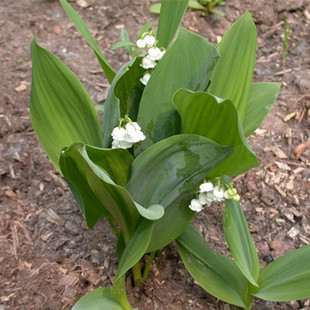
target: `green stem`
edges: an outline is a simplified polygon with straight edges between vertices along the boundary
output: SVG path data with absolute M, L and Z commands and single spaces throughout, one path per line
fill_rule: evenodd
M 134 281 L 136 287 L 141 288 L 142 284 L 142 278 L 140 266 L 140 262 L 139 262 L 135 264 L 132 268 L 133 273 Z
M 146 280 L 149 274 L 149 271 L 154 258 L 156 253 L 156 251 L 155 251 L 151 253 L 146 263 L 146 264 L 143 274 L 142 280 Z

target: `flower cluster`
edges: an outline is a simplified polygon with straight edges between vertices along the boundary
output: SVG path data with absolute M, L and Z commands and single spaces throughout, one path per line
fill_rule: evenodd
M 147 54 L 142 58 L 142 61 L 141 66 L 145 69 L 150 70 L 146 72 L 145 72 L 143 76 L 140 80 L 145 86 L 148 82 L 151 76 L 151 70 L 153 70 L 157 64 L 158 61 L 162 58 L 165 53 L 165 50 L 157 47 L 157 42 L 155 38 L 152 34 L 152 32 L 148 33 L 144 33 L 140 39 L 136 42 L 137 47 L 142 49 L 147 48 L 148 50 Z
M 199 186 L 199 190 L 196 193 L 196 198 L 191 200 L 189 207 L 192 211 L 200 212 L 203 208 L 204 205 L 208 205 L 214 202 L 218 202 L 222 201 L 226 199 L 232 199 L 236 201 L 240 201 L 240 197 L 236 190 L 231 183 L 226 183 L 221 179 L 216 179 L 215 182 L 209 181 L 204 182 Z
M 132 122 L 130 118 L 126 115 L 125 118 L 121 118 L 119 126 L 113 129 L 112 134 L 111 134 L 113 139 L 112 144 L 112 149 L 120 148 L 125 149 L 130 148 L 136 143 L 142 141 L 146 138 L 142 131 L 141 132 L 141 127 L 136 122 Z M 126 123 L 125 127 L 121 127 L 125 123 Z

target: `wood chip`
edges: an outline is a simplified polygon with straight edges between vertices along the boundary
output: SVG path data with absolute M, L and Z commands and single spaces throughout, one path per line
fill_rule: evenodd
M 59 216 L 56 212 L 51 209 L 47 209 L 45 212 L 44 216 L 48 222 L 49 220 L 49 222 L 54 224 L 63 225 L 64 223 L 64 219 Z
M 310 147 L 310 140 L 306 142 L 298 145 L 295 149 L 294 151 L 297 161 L 309 146 Z
M 293 239 L 297 237 L 299 234 L 300 233 L 299 230 L 298 230 L 294 227 L 292 227 L 287 233 L 288 236 Z
M 289 114 L 284 117 L 283 120 L 285 122 L 287 122 L 292 119 L 296 117 L 297 113 L 298 112 L 293 112 Z
M 291 179 L 287 182 L 286 187 L 286 189 L 291 191 L 292 190 L 294 189 L 294 181 L 295 180 Z
M 285 198 L 286 197 L 286 193 L 277 185 L 274 185 L 274 187 L 278 192 L 281 196 Z
M 10 189 L 9 189 L 5 191 L 5 196 L 9 198 L 12 198 L 16 196 L 16 194 Z
M 294 215 L 290 213 L 284 213 L 284 215 L 290 222 L 294 223 L 295 222 L 294 219 Z
M 89 3 L 87 1 L 83 0 L 78 0 L 76 1 L 77 5 L 78 5 L 83 8 L 85 8 L 89 7 Z
M 254 133 L 255 133 L 255 135 L 264 137 L 266 135 L 267 131 L 266 129 L 258 129 L 260 128 L 256 129 Z
M 275 163 L 278 167 L 280 169 L 289 171 L 291 170 L 290 165 L 289 167 L 286 163 L 275 161 Z
M 297 167 L 299 168 L 296 168 L 293 172 L 295 175 L 300 173 L 304 171 L 306 169 L 302 167 Z
M 27 85 L 25 83 L 21 83 L 20 85 L 15 88 L 16 93 L 17 92 L 21 92 L 26 90 L 27 89 Z
M 274 154 L 274 155 L 280 159 L 286 159 L 287 157 L 287 155 L 278 147 L 275 146 L 270 148 L 271 150 Z
M 40 238 L 45 242 L 47 242 L 49 238 L 53 235 L 53 232 L 48 232 L 48 233 L 41 235 Z

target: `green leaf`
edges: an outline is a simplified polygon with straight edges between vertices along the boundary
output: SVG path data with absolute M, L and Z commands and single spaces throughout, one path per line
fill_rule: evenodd
M 103 138 L 98 117 L 93 104 L 87 92 L 81 83 L 72 71 L 66 66 L 53 54 L 39 46 L 34 38 L 31 45 L 32 61 L 32 85 L 30 103 L 30 111 L 32 123 L 42 145 L 50 159 L 56 168 L 59 169 L 59 159 L 62 148 L 77 142 L 81 142 L 100 147 L 103 145 Z
M 154 231 L 148 251 L 151 252 L 163 247 L 170 243 L 182 232 L 192 219 L 195 214 L 188 207 L 190 200 L 193 196 L 192 192 L 205 176 L 211 172 L 219 163 L 230 155 L 232 151 L 231 148 L 221 146 L 203 137 L 196 135 L 177 135 L 161 141 L 151 146 L 134 160 L 132 166 L 132 173 L 126 188 L 138 204 L 148 207 L 155 204 L 159 204 L 165 208 L 165 213 L 163 217 L 155 222 Z
M 154 222 L 146 220 L 142 220 L 136 228 L 134 233 L 125 249 L 123 253 L 116 273 L 115 278 L 117 280 L 139 261 L 146 252 L 153 232 Z
M 177 31 L 185 13 L 189 2 L 189 0 L 177 0 L 179 1 L 171 0 L 163 0 L 161 6 L 158 26 L 157 37 L 158 42 L 157 46 L 167 48 Z
M 188 5 L 190 8 L 200 10 L 207 11 L 207 9 L 197 1 L 191 0 L 189 1 L 189 5 Z
M 241 18 L 230 27 L 223 37 L 217 49 L 219 50 L 220 57 L 213 71 L 211 78 L 211 83 L 208 92 L 209 92 L 221 98 L 225 98 L 230 99 L 237 109 L 241 121 L 243 121 L 245 116 L 247 104 L 252 83 L 252 79 L 255 63 L 256 41 L 256 29 L 249 12 L 245 12 Z
M 110 289 L 108 288 L 99 288 L 84 296 L 73 306 L 72 310 L 100 310 L 104 309 L 115 310 L 124 310 L 124 309 L 116 299 L 110 296 Z
M 253 295 L 262 299 L 274 301 L 287 301 L 305 299 L 310 297 L 310 245 L 308 245 L 291 252 L 277 259 L 262 269 L 260 273 L 259 282 L 258 280 L 259 287 Z
M 160 14 L 161 8 L 161 3 L 157 3 L 152 5 L 151 5 L 149 10 L 150 10 L 151 13 L 156 14 Z
M 72 310 L 100 310 L 104 309 L 111 310 L 131 310 L 133 309 L 130 305 L 127 298 L 125 288 L 125 277 L 121 277 L 118 281 L 117 280 L 111 288 L 99 288 L 84 296 L 73 306 Z
M 110 49 L 115 50 L 122 47 L 130 47 L 134 45 L 132 42 L 122 41 L 115 43 L 112 47 L 112 48 Z
M 250 135 L 258 128 L 269 112 L 273 106 L 277 98 L 281 85 L 282 84 L 276 83 L 253 83 L 250 92 L 249 98 L 246 109 L 245 116 L 243 123 L 243 128 L 246 138 Z
M 66 0 L 59 0 L 64 9 L 71 20 L 86 40 L 93 50 L 109 82 L 111 83 L 115 75 L 115 71 L 111 68 L 91 34 L 87 26 L 76 12 Z
M 247 290 L 248 288 L 246 279 L 232 260 L 221 254 L 214 252 L 196 230 L 190 225 L 180 236 L 176 241 L 181 258 L 185 266 L 198 284 L 215 297 L 232 304 L 243 307 L 250 303 L 252 298 L 247 295 Z
M 223 227 L 225 238 L 228 244 L 231 253 L 237 266 L 243 274 L 249 281 L 253 286 L 258 286 L 257 282 L 259 275 L 260 268 L 259 265 L 259 261 L 255 246 L 251 238 L 247 223 L 240 204 L 232 199 L 230 199 L 225 201 L 225 207 L 223 219 Z
M 157 220 L 161 218 L 164 214 L 164 208 L 160 205 L 156 204 L 152 205 L 147 208 L 145 208 L 141 206 L 137 203 L 135 203 L 135 204 L 140 215 L 147 219 L 152 220 Z
M 129 167 L 124 169 L 124 167 L 131 162 L 130 155 L 127 150 L 97 149 L 92 148 L 80 144 L 76 144 L 62 151 L 60 159 L 60 165 L 62 173 L 66 179 L 80 196 L 78 200 L 80 206 L 85 215 L 86 221 L 89 227 L 92 228 L 99 218 L 104 216 L 118 223 L 126 242 L 134 229 L 138 216 L 135 204 L 128 192 L 121 186 L 115 183 L 111 178 L 108 172 L 114 177 L 121 175 L 120 178 L 122 184 L 128 176 L 128 171 Z M 121 171 L 116 171 L 120 167 Z M 93 162 L 90 157 L 94 158 Z M 102 155 L 102 159 L 98 158 Z M 113 173 L 111 171 L 115 169 Z
M 175 95 L 173 100 L 181 117 L 181 121 L 182 133 L 189 134 L 197 134 L 208 138 L 222 145 L 226 145 L 233 146 L 233 154 L 219 165 L 211 174 L 210 177 L 215 177 L 223 174 L 232 176 L 243 173 L 253 167 L 258 166 L 257 159 L 247 142 L 244 136 L 242 128 L 236 109 L 230 100 L 221 100 L 210 94 L 203 92 L 198 92 L 194 93 L 184 89 L 180 89 Z
M 163 57 L 156 67 L 142 95 L 138 116 L 138 122 L 147 137 L 136 150 L 138 154 L 152 144 L 180 132 L 180 120 L 172 101 L 173 96 L 176 91 L 181 88 L 186 88 L 195 91 L 204 91 L 209 81 L 210 76 L 218 56 L 216 49 L 204 39 L 182 28 L 181 28 L 176 40 Z
M 105 112 L 103 116 L 104 145 L 104 147 L 110 147 L 112 141 L 111 134 L 113 129 L 119 125 L 119 118 L 123 117 L 127 114 L 133 121 L 136 121 L 141 97 L 144 87 L 140 80 L 145 70 L 140 66 L 141 62 L 141 57 L 138 57 L 131 62 L 120 69 L 113 81 L 110 87 L 105 103 Z

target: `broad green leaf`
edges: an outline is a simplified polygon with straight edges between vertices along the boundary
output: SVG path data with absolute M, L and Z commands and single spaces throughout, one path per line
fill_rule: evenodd
M 259 279 L 258 281 L 259 287 L 253 295 L 262 299 L 274 301 L 287 301 L 305 299 L 310 297 L 310 245 L 308 245 L 291 252 L 277 259 L 265 267 L 261 270 Z
M 141 57 L 139 57 L 124 66 L 119 71 L 111 84 L 107 98 L 105 102 L 105 112 L 103 116 L 104 147 L 110 147 L 112 141 L 111 134 L 113 129 L 119 125 L 119 118 L 123 117 L 127 114 L 133 121 L 136 121 L 141 97 L 144 87 L 140 80 L 145 70 L 140 66 L 141 62 Z
M 158 26 L 157 37 L 158 42 L 157 46 L 167 48 L 171 41 L 175 35 L 179 27 L 188 6 L 189 0 L 163 0 L 161 6 Z
M 109 310 L 133 310 L 128 300 L 126 295 L 125 280 L 125 276 L 123 276 L 113 284 L 113 286 L 109 288 L 99 288 L 84 296 L 73 306 L 72 310 L 100 310 L 104 309 Z
M 100 167 L 107 172 L 111 179 L 117 184 L 121 186 L 125 186 L 130 178 L 131 170 L 131 165 L 133 161 L 133 157 L 127 150 L 121 149 L 105 149 L 93 147 L 86 145 L 85 149 L 90 160 L 96 165 Z
M 217 49 L 219 50 L 220 57 L 212 73 L 210 87 L 207 91 L 221 98 L 225 98 L 230 99 L 237 109 L 241 121 L 243 121 L 245 116 L 247 104 L 252 83 L 252 79 L 255 63 L 256 41 L 256 29 L 249 12 L 245 12 L 242 17 L 233 24 L 224 35 Z
M 197 1 L 191 0 L 189 1 L 189 5 L 188 6 L 193 9 L 201 10 L 205 11 L 207 10 L 206 7 L 205 7 Z
M 231 148 L 221 146 L 206 138 L 196 135 L 177 135 L 161 141 L 153 145 L 142 153 L 133 161 L 132 168 L 132 173 L 126 188 L 132 196 L 134 200 L 141 205 L 147 207 L 155 204 L 159 204 L 165 208 L 165 213 L 163 217 L 155 222 L 154 231 L 148 251 L 153 251 L 163 247 L 175 239 L 185 228 L 193 218 L 194 214 L 188 207 L 189 202 L 193 195 L 192 192 L 205 176 L 211 172 L 217 165 L 231 154 Z
M 176 241 L 180 255 L 185 266 L 197 283 L 212 295 L 226 302 L 236 305 L 240 307 L 244 307 L 250 303 L 252 298 L 247 295 L 248 286 L 246 279 L 232 260 L 221 254 L 214 252 L 196 230 L 192 226 L 188 226 Z
M 233 154 L 219 165 L 211 174 L 210 177 L 215 177 L 223 174 L 232 176 L 243 173 L 253 167 L 258 166 L 257 159 L 247 142 L 244 136 L 242 128 L 236 109 L 230 100 L 221 100 L 210 94 L 203 92 L 191 92 L 182 88 L 175 95 L 173 99 L 181 118 L 181 132 L 187 134 L 197 134 L 208 138 L 222 145 L 226 145 L 233 146 Z
M 279 90 L 280 90 L 281 84 L 277 83 L 253 83 L 250 92 L 249 98 L 246 109 L 245 113 L 245 117 L 243 123 L 243 128 L 245 136 L 247 137 L 253 133 L 260 125 L 267 115 L 273 106 L 277 98 Z
M 114 177 L 122 172 L 115 172 L 111 173 L 112 168 L 118 170 L 118 165 L 114 163 L 119 163 L 120 167 L 124 167 L 129 162 L 127 150 L 116 150 L 106 149 L 99 150 L 92 148 L 90 151 L 88 147 L 81 144 L 75 144 L 62 151 L 60 162 L 61 171 L 68 182 L 75 187 L 75 191 L 79 192 L 80 198 L 78 202 L 82 205 L 81 209 L 84 210 L 85 217 L 89 228 L 92 228 L 99 218 L 105 216 L 118 223 L 126 241 L 133 231 L 138 217 L 138 213 L 134 202 L 128 192 L 122 187 L 118 185 L 112 180 L 107 171 Z M 127 176 L 127 170 L 123 168 L 124 173 L 120 178 L 124 180 Z M 102 155 L 102 160 L 97 159 Z M 107 162 L 103 159 L 107 156 Z M 93 162 L 90 157 L 94 158 Z
M 204 39 L 180 27 L 180 30 L 177 39 L 167 51 L 156 67 L 151 78 L 146 86 L 141 99 L 138 117 L 138 122 L 142 128 L 147 137 L 136 150 L 139 153 L 156 142 L 179 133 L 180 120 L 172 101 L 173 96 L 176 91 L 181 88 L 186 88 L 195 91 L 204 91 L 208 83 L 213 68 L 218 57 L 216 49 Z
M 86 40 L 93 50 L 106 76 L 110 84 L 115 76 L 115 71 L 111 68 L 91 34 L 87 26 L 86 25 L 77 13 L 66 0 L 59 0 L 64 9 L 71 20 Z
M 137 226 L 134 233 L 126 247 L 123 253 L 116 273 L 115 278 L 117 280 L 123 275 L 139 261 L 146 252 L 151 238 L 154 225 L 154 222 L 149 220 L 143 219 Z
M 156 204 L 152 205 L 147 208 L 145 208 L 141 206 L 137 203 L 135 203 L 135 204 L 140 215 L 147 219 L 152 220 L 157 220 L 161 218 L 164 214 L 164 208 L 160 205 Z
M 32 61 L 32 85 L 30 103 L 30 111 L 32 123 L 39 139 L 48 156 L 56 168 L 59 169 L 59 160 L 61 149 L 74 143 L 81 142 L 100 147 L 103 145 L 103 138 L 98 117 L 93 104 L 87 92 L 81 83 L 72 71 L 66 66 L 53 54 L 39 46 L 34 38 L 31 45 Z
M 255 246 L 251 238 L 247 223 L 245 217 L 241 208 L 240 204 L 232 199 L 228 199 L 230 200 L 226 200 L 223 219 L 223 227 L 225 238 L 228 244 L 231 253 L 237 266 L 243 274 L 249 281 L 253 286 L 258 286 L 257 282 L 259 275 L 260 268 L 259 265 L 259 261 Z

